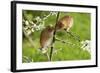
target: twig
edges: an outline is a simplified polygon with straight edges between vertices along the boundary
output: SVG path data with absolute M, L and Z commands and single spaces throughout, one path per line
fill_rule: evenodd
M 33 43 L 34 44 L 32 39 L 31 39 L 29 35 L 28 36 L 24 29 L 22 26 L 23 32 L 25 36 L 29 41 L 33 48 L 34 47 Z
M 67 41 L 65 41 L 55 37 L 55 40 L 58 41 L 59 41 L 65 44 L 69 44 L 73 46 L 75 46 L 75 45 Z
M 51 46 L 50 55 L 50 62 L 52 60 L 53 48 L 54 48 L 55 38 L 56 30 L 56 26 L 58 21 L 59 15 L 60 13 L 58 11 L 57 15 L 55 27 L 53 35 L 53 38 Z
M 77 36 L 71 32 L 66 32 L 70 35 L 79 42 L 80 42 L 80 38 L 81 37 Z
M 50 61 L 49 54 L 47 52 L 46 55 L 48 59 L 48 61 Z

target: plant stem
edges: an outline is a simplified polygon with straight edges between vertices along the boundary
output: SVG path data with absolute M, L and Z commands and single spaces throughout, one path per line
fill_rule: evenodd
M 80 37 L 78 35 L 77 37 L 75 33 L 74 35 L 72 32 L 66 32 L 73 37 L 73 38 L 79 42 L 80 42 Z
M 31 37 L 28 35 L 27 34 L 22 26 L 23 32 L 25 36 L 28 40 L 32 46 L 33 47 L 34 47 L 34 43 Z
M 52 57 L 53 51 L 55 40 L 56 28 L 56 27 L 58 20 L 60 12 L 58 12 L 57 15 L 55 27 L 53 35 L 53 38 L 51 46 L 50 55 L 50 61 L 52 61 Z
M 55 38 L 55 41 L 59 41 L 65 44 L 66 44 L 75 45 L 71 43 L 72 42 L 62 40 L 58 38 Z

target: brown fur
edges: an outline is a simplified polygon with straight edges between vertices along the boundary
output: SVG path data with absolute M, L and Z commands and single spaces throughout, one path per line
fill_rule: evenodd
M 45 45 L 49 39 L 53 37 L 53 34 L 54 28 L 53 28 L 49 26 L 47 27 L 41 32 L 40 39 L 40 45 L 42 48 L 46 46 Z
M 72 27 L 73 23 L 73 17 L 69 16 L 65 16 L 60 19 L 59 20 L 57 23 L 57 27 L 56 25 L 57 30 L 62 29 L 67 29 L 67 31 Z

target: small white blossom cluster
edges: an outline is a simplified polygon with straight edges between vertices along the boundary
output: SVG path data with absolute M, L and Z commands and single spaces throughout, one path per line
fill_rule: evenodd
M 50 16 L 56 15 L 57 17 L 57 12 L 51 12 L 42 19 L 45 20 Z
M 89 40 L 84 40 L 86 41 L 81 41 L 82 46 L 81 47 L 82 49 L 88 51 L 90 54 L 91 50 L 91 41 Z
M 33 33 L 34 31 L 38 31 L 44 28 L 44 24 L 38 24 L 38 25 L 35 23 L 31 21 L 25 20 L 27 21 L 24 21 L 25 26 L 24 27 L 25 32 L 29 35 Z
M 38 15 L 35 19 L 36 21 L 41 22 L 42 20 Z
M 48 17 L 55 15 L 57 15 L 57 12 L 50 12 L 47 16 L 46 14 L 44 18 L 40 18 L 40 16 L 35 17 L 34 20 L 36 20 L 36 23 L 32 22 L 34 21 L 23 20 L 24 24 L 25 24 L 24 28 L 25 32 L 29 35 L 33 33 L 34 31 L 38 31 L 43 29 L 44 28 L 45 28 L 44 24 L 45 26 L 45 20 L 49 18 Z
M 50 11 L 51 15 L 56 15 L 57 17 L 57 12 L 51 12 Z

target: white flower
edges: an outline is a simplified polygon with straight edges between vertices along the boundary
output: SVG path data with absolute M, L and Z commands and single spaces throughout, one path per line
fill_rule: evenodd
M 38 15 L 35 19 L 40 22 L 41 20 L 41 19 Z
M 49 17 L 45 17 L 45 18 L 42 19 L 45 20 Z
M 32 21 L 30 21 L 30 24 L 34 25 L 35 23 Z
M 34 24 L 33 27 L 34 29 L 36 26 L 36 24 Z
M 57 12 L 51 12 L 51 15 L 57 15 Z
M 37 30 L 40 30 L 40 28 L 41 27 L 37 26 Z
M 26 19 L 25 24 L 28 25 L 29 25 L 29 23 Z
M 26 32 L 28 36 L 29 35 L 31 34 L 31 30 L 27 30 Z
M 91 44 L 90 40 L 84 40 L 86 41 L 82 41 L 81 44 L 83 45 L 80 47 L 84 50 L 88 51 L 90 54 L 91 50 Z
M 25 28 L 24 26 L 24 30 L 27 30 L 28 29 L 27 25 Z
M 33 33 L 35 31 L 33 27 L 31 30 Z

